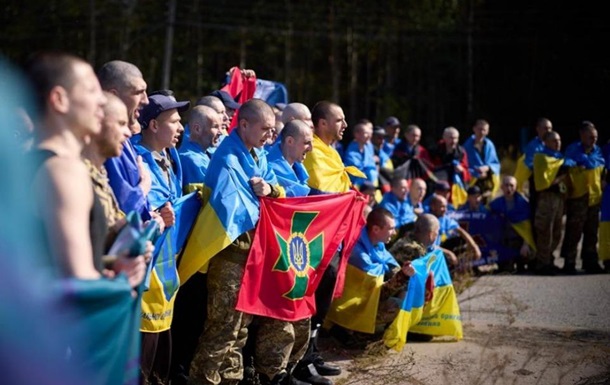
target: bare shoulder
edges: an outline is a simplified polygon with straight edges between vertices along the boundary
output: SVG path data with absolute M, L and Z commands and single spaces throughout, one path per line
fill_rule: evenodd
M 55 204 L 61 205 L 68 202 L 71 204 L 82 205 L 90 205 L 93 198 L 93 192 L 87 167 L 80 158 L 72 157 L 64 157 L 56 156 L 46 161 L 38 171 L 34 179 L 34 187 L 39 195 L 41 192 L 46 199 L 56 199 Z

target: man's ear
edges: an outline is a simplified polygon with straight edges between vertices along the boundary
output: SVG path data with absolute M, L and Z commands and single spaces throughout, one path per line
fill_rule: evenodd
M 68 113 L 70 106 L 70 102 L 68 97 L 67 92 L 63 87 L 59 86 L 55 86 L 50 91 L 47 99 L 49 104 L 52 109 L 63 114 Z
M 148 122 L 147 130 L 149 130 L 154 133 L 156 133 L 158 130 L 158 125 L 156 119 L 151 119 L 149 123 Z
M 118 97 L 118 90 L 114 89 L 116 88 L 112 88 L 108 90 L 104 90 L 106 91 L 113 94 L 114 95 Z
M 292 145 L 296 142 L 295 141 L 294 137 L 290 136 L 286 136 L 284 139 L 284 140 L 287 144 Z

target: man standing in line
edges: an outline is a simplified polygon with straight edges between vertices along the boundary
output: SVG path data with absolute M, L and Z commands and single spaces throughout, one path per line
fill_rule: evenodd
M 284 195 L 283 190 L 277 183 L 277 177 L 268 165 L 265 153 L 262 149 L 275 127 L 275 116 L 270 106 L 260 99 L 251 99 L 240 107 L 238 126 L 223 141 L 213 156 L 204 184 L 212 190 L 208 205 L 212 205 L 231 243 L 211 258 L 207 269 L 208 301 L 208 312 L 205 327 L 191 364 L 189 384 L 238 384 L 243 377 L 243 363 L 241 351 L 247 340 L 247 329 L 252 317 L 236 310 L 235 307 L 247 258 L 252 244 L 253 230 L 259 218 L 258 196 L 279 197 Z M 192 273 L 186 267 L 184 254 L 181 263 L 181 274 L 188 278 Z M 196 224 L 190 242 L 198 229 Z
M 341 193 L 349 191 L 351 187 L 350 175 L 364 178 L 365 174 L 352 166 L 345 167 L 337 150 L 333 147 L 333 143 L 342 139 L 347 125 L 343 111 L 339 105 L 326 101 L 316 103 L 312 111 L 312 120 L 314 127 L 313 150 L 303 163 L 309 175 L 308 185 L 311 189 L 310 194 Z M 339 269 L 346 268 L 347 257 L 342 258 L 340 250 L 338 251 L 327 268 L 315 293 L 316 301 L 316 313 L 312 318 L 312 328 L 308 350 L 304 358 L 298 364 L 294 374 L 297 379 L 308 382 L 312 379 L 328 375 L 337 375 L 341 373 L 340 368 L 326 363 L 320 355 L 317 346 L 318 331 L 322 324 L 332 301 Z

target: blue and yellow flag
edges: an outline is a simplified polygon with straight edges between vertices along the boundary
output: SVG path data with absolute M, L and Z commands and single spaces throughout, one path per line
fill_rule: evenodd
M 519 193 L 515 191 L 513 204 L 510 210 L 507 204 L 506 199 L 502 196 L 490 202 L 490 210 L 506 218 L 517 233 L 528 245 L 532 250 L 536 250 L 535 242 L 533 236 L 533 231 L 532 224 L 530 219 L 531 211 L 529 203 L 525 197 Z
M 197 271 L 205 272 L 210 259 L 230 244 L 240 235 L 254 228 L 259 219 L 259 200 L 252 189 L 249 182 L 252 177 L 260 177 L 270 184 L 277 186 L 283 196 L 285 191 L 278 186 L 277 177 L 268 165 L 264 149 L 253 149 L 258 161 L 250 153 L 239 136 L 236 129 L 231 134 L 224 139 L 212 158 L 205 181 L 205 185 L 210 191 L 209 200 L 204 205 L 198 216 L 180 261 L 178 269 L 181 283 L 185 283 Z
M 148 290 L 144 292 L 142 299 L 141 326 L 141 331 L 148 332 L 161 332 L 169 329 L 173 318 L 173 306 L 180 283 L 176 263 L 176 257 L 184 245 L 201 207 L 201 203 L 195 193 L 191 193 L 176 200 L 173 204 L 176 219 L 174 225 L 166 229 L 162 235 L 156 240 L 153 258 L 149 266 L 149 274 L 147 278 Z
M 311 188 L 326 193 L 340 193 L 347 192 L 351 186 L 350 176 L 362 178 L 367 178 L 364 173 L 353 166 L 345 167 L 337 150 L 323 142 L 317 135 L 314 135 L 312 152 L 307 156 L 303 163 L 309 175 L 308 183 Z
M 482 155 L 475 146 L 475 138 L 474 135 L 467 139 L 463 146 L 466 151 L 468 158 L 469 171 L 472 177 L 469 184 L 471 186 L 475 185 L 480 177 L 480 175 L 477 168 L 483 166 L 489 166 L 493 185 L 492 196 L 495 196 L 500 186 L 500 162 L 493 142 L 489 138 L 484 138 L 483 151 Z
M 452 182 L 451 187 L 451 202 L 454 207 L 460 207 L 467 202 L 467 198 L 468 196 L 466 187 L 464 183 L 458 174 L 454 173 Z
M 587 153 L 580 142 L 576 142 L 567 147 L 565 153 L 565 158 L 573 161 L 575 165 L 569 169 L 570 182 L 569 198 L 578 198 L 588 194 L 589 206 L 593 206 L 599 204 L 602 198 L 602 190 L 601 183 L 605 162 L 600 148 L 596 145 Z
M 453 336 L 458 340 L 463 337 L 461 318 L 457 299 L 443 253 L 440 249 L 436 248 L 423 257 L 413 260 L 412 265 L 416 271 L 415 275 L 410 278 L 407 292 L 398 315 L 384 334 L 384 342 L 387 347 L 400 351 L 406 343 L 407 333 L 412 332 L 435 336 Z
M 599 229 L 599 256 L 600 260 L 605 261 L 610 261 L 610 184 L 605 187 L 603 194 L 603 197 L 601 205 L 601 215 Z
M 384 275 L 394 268 L 399 266 L 393 257 L 385 248 L 383 244 L 373 245 L 370 241 L 366 227 L 361 230 L 360 236 L 352 252 L 347 265 L 343 295 L 334 301 L 327 316 L 327 320 L 339 325 L 348 329 L 371 334 L 375 331 L 377 314 L 381 291 L 384 280 Z
M 554 151 L 545 146 L 544 149 L 534 155 L 533 162 L 534 183 L 536 191 L 542 191 L 551 187 L 558 174 L 559 170 L 564 164 L 565 160 L 560 152 Z

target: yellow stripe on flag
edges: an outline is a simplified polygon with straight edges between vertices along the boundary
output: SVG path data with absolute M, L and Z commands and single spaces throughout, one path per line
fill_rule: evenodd
M 518 158 L 515 170 L 514 175 L 517 181 L 517 191 L 523 192 L 524 184 L 531 176 L 532 172 L 525 163 L 525 153 Z
M 522 239 L 527 243 L 531 250 L 536 251 L 535 242 L 533 238 L 533 232 L 532 225 L 530 220 L 525 220 L 518 223 L 510 224 L 513 228 Z
M 383 276 L 372 276 L 348 263 L 346 271 L 344 290 L 342 296 L 334 301 L 326 318 L 332 322 L 348 329 L 366 333 L 374 333 L 381 288 L 383 284 Z
M 227 234 L 222 224 L 213 208 L 210 204 L 206 204 L 204 208 L 200 212 L 184 250 L 178 269 L 181 284 L 183 284 L 194 274 L 198 271 L 206 273 L 210 259 L 231 244 L 231 240 Z
M 435 287 L 432 300 L 428 302 L 424 305 L 423 312 L 418 323 L 412 326 L 408 331 L 435 336 L 452 336 L 459 340 L 463 338 L 463 332 L 459 307 L 453 285 L 449 285 L 441 287 Z
M 599 244 L 598 248 L 600 260 L 605 261 L 610 261 L 610 222 L 602 221 L 599 226 Z

